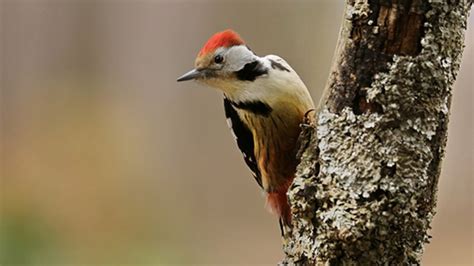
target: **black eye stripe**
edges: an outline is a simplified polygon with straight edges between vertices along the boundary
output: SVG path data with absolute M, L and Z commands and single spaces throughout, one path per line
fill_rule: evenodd
M 216 55 L 214 58 L 214 62 L 218 64 L 223 62 L 223 57 L 220 55 Z

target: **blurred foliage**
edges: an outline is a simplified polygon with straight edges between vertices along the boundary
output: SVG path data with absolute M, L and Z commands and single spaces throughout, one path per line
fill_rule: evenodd
M 45 261 L 45 257 L 54 250 L 58 251 L 57 240 L 57 235 L 48 224 L 43 221 L 39 216 L 32 213 L 2 213 L 2 221 L 0 225 L 0 265 L 24 265 L 37 264 L 41 261 Z M 51 263 L 51 260 L 47 259 L 48 263 Z

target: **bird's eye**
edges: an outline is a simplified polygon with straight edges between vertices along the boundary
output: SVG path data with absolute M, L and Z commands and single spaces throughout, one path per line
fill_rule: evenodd
M 214 58 L 214 62 L 218 64 L 222 63 L 223 61 L 223 57 L 220 55 L 216 55 Z

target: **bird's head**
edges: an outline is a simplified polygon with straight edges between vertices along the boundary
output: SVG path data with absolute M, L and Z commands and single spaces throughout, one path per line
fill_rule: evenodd
M 241 37 L 235 32 L 231 30 L 226 30 L 215 34 L 204 44 L 195 61 L 195 68 L 178 78 L 177 81 L 196 80 L 207 84 L 207 85 L 221 89 L 239 81 L 238 74 L 247 64 L 255 61 L 258 57 L 247 47 Z

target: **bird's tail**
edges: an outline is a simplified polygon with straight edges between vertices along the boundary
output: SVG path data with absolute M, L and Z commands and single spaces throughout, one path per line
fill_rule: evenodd
M 280 217 L 281 218 L 284 225 L 290 225 L 291 223 L 291 212 L 286 193 L 286 191 L 282 191 L 280 192 L 272 192 L 268 193 L 267 198 L 267 205 L 272 213 L 274 213 Z
M 275 191 L 268 193 L 266 201 L 267 205 L 271 212 L 279 216 L 280 221 L 280 225 L 282 232 L 283 236 L 283 226 L 291 226 L 291 211 L 290 206 L 288 202 L 287 192 L 288 188 L 291 184 L 292 180 L 290 180 L 287 184 L 283 186 L 279 189 Z

